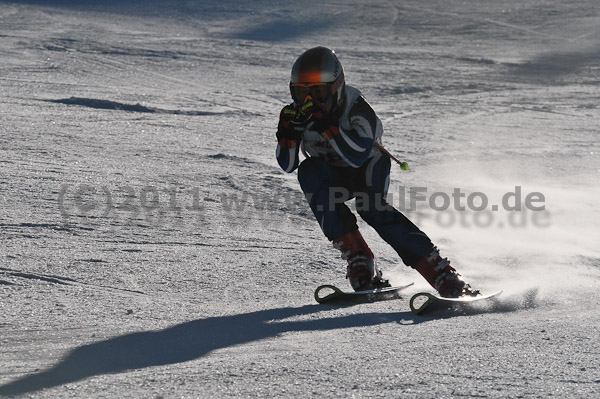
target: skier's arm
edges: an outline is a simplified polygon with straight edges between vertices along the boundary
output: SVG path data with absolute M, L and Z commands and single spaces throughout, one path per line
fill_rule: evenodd
M 298 167 L 299 163 L 299 146 L 295 143 L 293 147 L 286 147 L 286 144 L 282 145 L 280 141 L 277 146 L 276 153 L 277 160 L 280 166 L 285 172 L 290 173 L 294 171 Z
M 342 159 L 351 166 L 355 168 L 362 166 L 370 154 L 372 149 L 377 130 L 377 117 L 374 111 L 363 97 L 359 97 L 352 106 L 349 115 L 350 125 L 350 129 L 344 129 L 340 127 L 331 128 L 322 133 L 329 141 L 331 145 Z
M 296 110 L 293 105 L 288 105 L 281 110 L 278 128 L 276 135 L 278 142 L 276 153 L 277 160 L 281 168 L 288 173 L 292 172 L 298 167 L 299 161 L 299 144 L 302 138 L 302 133 L 297 130 L 298 128 L 291 123 L 296 116 Z

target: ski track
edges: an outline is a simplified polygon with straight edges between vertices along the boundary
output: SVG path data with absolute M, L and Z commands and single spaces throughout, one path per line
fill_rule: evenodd
M 600 395 L 598 284 L 600 257 L 597 246 L 599 149 L 598 47 L 600 10 L 596 2 L 483 2 L 436 1 L 310 2 L 152 1 L 137 3 L 62 1 L 53 6 L 34 1 L 4 2 L 0 8 L 0 81 L 4 95 L 0 105 L 0 374 L 0 397 L 54 398 L 107 397 L 158 398 L 187 397 L 458 397 L 513 398 L 543 397 L 590 398 Z M 393 168 L 390 192 L 397 196 L 401 187 L 449 193 L 458 186 L 467 194 L 483 191 L 494 205 L 517 185 L 526 193 L 543 192 L 547 211 L 540 227 L 531 213 L 494 212 L 492 224 L 478 228 L 473 212 L 465 212 L 451 225 L 426 206 L 411 215 L 474 286 L 486 292 L 505 290 L 497 300 L 466 309 L 415 317 L 407 308 L 410 295 L 429 288 L 414 271 L 402 265 L 395 252 L 362 222 L 358 221 L 386 276 L 398 284 L 416 282 L 400 299 L 353 306 L 321 306 L 314 303 L 313 289 L 327 283 L 346 288 L 343 262 L 320 233 L 294 175 L 284 174 L 275 162 L 274 134 L 280 107 L 289 102 L 288 72 L 297 54 L 317 44 L 334 48 L 345 65 L 347 82 L 360 88 L 384 122 L 384 145 L 411 165 L 406 173 Z

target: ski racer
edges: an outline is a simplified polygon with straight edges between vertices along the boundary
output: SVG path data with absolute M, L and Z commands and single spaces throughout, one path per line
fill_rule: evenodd
M 442 297 L 455 297 L 472 294 L 472 290 L 445 258 L 441 258 L 428 236 L 399 211 L 385 201 L 389 183 L 391 162 L 389 157 L 381 151 L 375 143 L 381 143 L 383 130 L 381 121 L 358 89 L 345 84 L 344 68 L 333 50 L 323 47 L 315 47 L 304 52 L 293 64 L 290 83 L 292 102 L 281 110 L 276 136 L 278 141 L 276 156 L 281 169 L 289 173 L 297 169 L 300 186 L 324 234 L 341 253 L 341 258 L 347 261 L 347 277 L 352 288 L 357 291 L 391 286 L 374 263 L 374 255 L 359 231 L 356 217 L 344 202 L 354 198 L 357 212 L 398 254 L 405 264 L 417 270 Z M 300 163 L 300 148 L 307 158 Z

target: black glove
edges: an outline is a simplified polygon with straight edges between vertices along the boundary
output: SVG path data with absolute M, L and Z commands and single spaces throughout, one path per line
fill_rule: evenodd
M 298 118 L 298 110 L 292 105 L 286 105 L 281 111 L 276 136 L 281 147 L 286 148 L 294 148 L 302 138 L 302 132 L 304 128 L 303 124 L 292 123 Z
M 307 129 L 319 132 L 323 137 L 329 140 L 335 137 L 339 132 L 339 117 L 337 117 L 328 112 L 323 105 L 313 101 L 314 100 L 310 99 L 298 109 L 297 113 L 296 120 L 303 120 L 303 123 Z

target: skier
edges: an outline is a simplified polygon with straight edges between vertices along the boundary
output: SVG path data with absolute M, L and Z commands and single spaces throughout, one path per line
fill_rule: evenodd
M 356 217 L 344 202 L 355 197 L 357 212 L 399 255 L 405 264 L 416 269 L 442 297 L 456 297 L 473 294 L 472 290 L 445 258 L 441 258 L 437 249 L 426 235 L 405 216 L 386 202 L 391 162 L 375 143 L 380 143 L 383 131 L 381 121 L 358 89 L 345 84 L 344 70 L 334 51 L 324 47 L 315 47 L 304 52 L 293 64 L 290 85 L 292 103 L 281 110 L 276 136 L 278 141 L 276 154 L 279 165 L 288 174 L 298 168 L 298 180 L 307 200 L 324 234 L 342 254 L 342 259 L 347 261 L 347 278 L 355 291 L 387 287 L 391 286 L 374 263 L 374 255 L 359 231 Z M 300 147 L 307 158 L 299 163 Z

